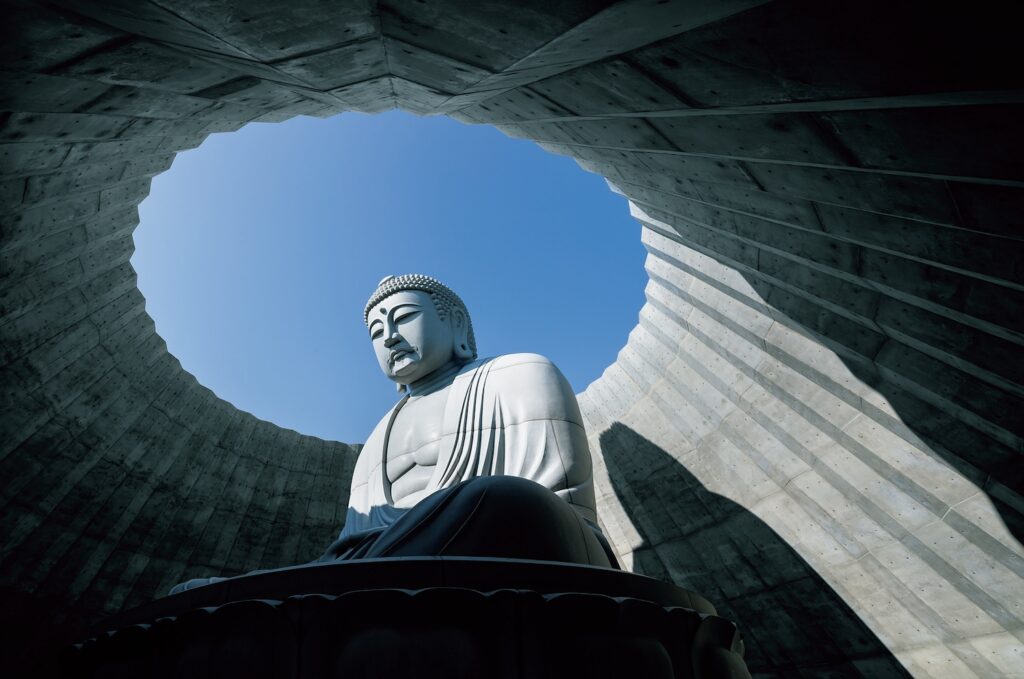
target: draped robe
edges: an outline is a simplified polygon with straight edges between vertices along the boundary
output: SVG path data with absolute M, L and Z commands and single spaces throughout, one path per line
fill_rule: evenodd
M 442 422 L 439 459 L 427 487 L 428 495 L 477 477 L 504 475 L 517 476 L 536 482 L 566 502 L 598 533 L 591 460 L 580 411 L 570 385 L 551 361 L 537 354 L 513 354 L 475 361 L 464 366 L 448 387 Z M 410 509 L 389 504 L 384 491 L 382 456 L 388 426 L 397 405 L 377 425 L 360 454 L 355 467 L 345 525 L 331 552 L 338 558 L 353 558 L 353 548 L 379 534 Z

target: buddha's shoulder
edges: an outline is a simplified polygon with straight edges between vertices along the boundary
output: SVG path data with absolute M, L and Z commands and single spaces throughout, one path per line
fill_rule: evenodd
M 491 359 L 492 370 L 513 369 L 519 367 L 525 367 L 557 370 L 555 364 L 548 358 L 540 354 L 532 353 L 514 353 L 497 356 Z
M 525 375 L 554 375 L 561 376 L 560 371 L 550 359 L 542 355 L 534 353 L 515 353 L 480 359 L 466 365 L 459 375 L 459 379 L 466 379 L 481 371 L 485 371 L 489 378 L 495 378 L 499 379 Z
M 459 379 L 471 379 L 474 375 L 479 374 L 484 377 L 489 391 L 502 394 L 504 398 L 517 394 L 529 399 L 538 400 L 546 394 L 549 398 L 570 399 L 575 403 L 572 389 L 567 380 L 551 360 L 542 355 L 533 353 L 514 353 L 479 360 L 468 366 L 460 375 Z

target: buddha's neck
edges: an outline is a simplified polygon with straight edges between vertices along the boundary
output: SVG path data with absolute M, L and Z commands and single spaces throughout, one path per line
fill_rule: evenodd
M 407 392 L 410 397 L 414 397 L 421 396 L 448 385 L 452 382 L 455 376 L 463 366 L 464 363 L 453 358 L 447 363 L 422 379 L 407 385 Z

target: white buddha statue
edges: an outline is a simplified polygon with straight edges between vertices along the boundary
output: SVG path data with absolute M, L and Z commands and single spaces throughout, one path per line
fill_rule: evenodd
M 383 279 L 365 306 L 364 317 L 380 368 L 406 394 L 378 423 L 361 451 L 354 470 L 345 527 L 321 560 L 426 555 L 475 556 L 540 559 L 610 566 L 616 562 L 597 526 L 590 454 L 580 412 L 570 384 L 547 358 L 534 354 L 513 354 L 478 360 L 471 320 L 462 300 L 444 284 L 428 276 L 411 274 Z
M 402 556 L 463 556 L 530 559 L 619 567 L 597 524 L 590 454 L 579 408 L 570 385 L 555 366 L 543 356 L 523 353 L 478 360 L 470 317 L 460 297 L 435 278 L 414 274 L 382 279 L 365 307 L 364 316 L 380 368 L 406 394 L 380 421 L 361 450 L 354 470 L 345 526 L 318 562 Z M 193 579 L 171 588 L 171 594 L 221 581 L 222 576 Z

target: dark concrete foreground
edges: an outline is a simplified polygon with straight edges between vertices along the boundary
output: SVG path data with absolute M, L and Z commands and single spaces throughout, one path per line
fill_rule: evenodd
M 608 569 L 543 562 L 435 558 L 372 560 L 289 569 L 242 577 L 162 599 L 103 623 L 108 629 L 64 654 L 61 671 L 68 677 L 232 678 L 369 677 L 380 679 L 415 677 L 582 678 L 635 676 L 656 679 L 749 677 L 742 660 L 743 644 L 734 624 L 714 615 L 714 609 L 698 595 L 645 577 Z

